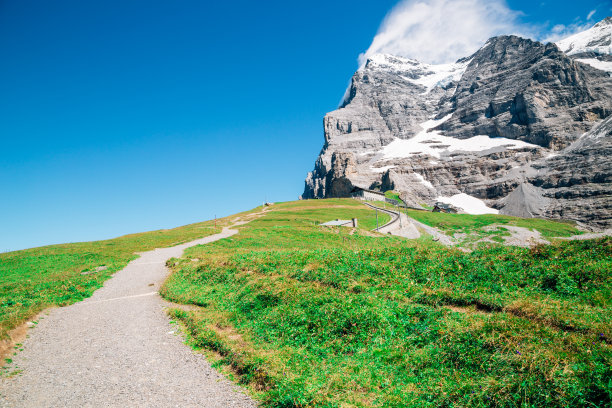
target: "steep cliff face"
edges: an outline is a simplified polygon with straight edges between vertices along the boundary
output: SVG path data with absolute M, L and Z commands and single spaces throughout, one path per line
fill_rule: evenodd
M 380 182 L 384 167 L 376 163 L 375 157 L 380 156 L 380 151 L 396 139 L 406 140 L 411 138 L 422 129 L 421 124 L 439 112 L 438 104 L 444 95 L 448 98 L 452 95 L 453 84 L 464 72 L 467 62 L 437 66 L 420 63 L 416 61 L 387 55 L 377 55 L 367 61 L 363 69 L 356 72 L 341 108 L 326 115 L 324 119 L 325 145 L 315 165 L 315 170 L 309 174 L 306 180 L 305 198 L 343 196 L 355 185 L 369 187 L 376 182 Z M 348 171 L 351 184 L 349 188 L 345 180 L 347 173 L 344 168 L 347 159 L 353 165 Z M 336 178 L 337 173 L 343 175 L 340 180 Z M 339 185 L 347 185 L 348 191 Z M 341 156 L 346 160 L 334 159 Z M 335 165 L 341 166 L 336 170 Z
M 513 36 L 493 37 L 476 53 L 453 64 L 431 65 L 389 55 L 375 55 L 355 74 L 342 106 L 324 118 L 325 143 L 313 170 L 306 178 L 304 198 L 347 196 L 353 187 L 397 190 L 408 203 L 417 206 L 464 193 L 482 200 L 494 211 L 516 215 L 575 219 L 598 225 L 610 224 L 610 161 L 606 153 L 610 147 L 610 118 L 612 114 L 612 80 L 610 73 L 582 61 L 585 52 L 596 52 L 582 45 L 588 35 L 598 44 L 596 51 L 600 52 L 608 31 L 612 33 L 612 22 L 607 19 L 573 42 L 573 49 L 582 51 L 570 56 L 554 44 L 545 44 Z M 581 176 L 571 175 L 571 169 L 581 172 Z M 601 60 L 608 54 L 597 54 Z
M 557 154 L 536 162 L 532 166 L 536 173 L 526 178 L 525 185 L 540 192 L 542 199 L 546 204 L 539 210 L 532 215 L 542 217 L 572 219 L 587 221 L 593 225 L 604 227 L 612 226 L 612 115 L 587 132 L 567 148 Z
M 504 36 L 492 39 L 474 55 L 469 66 L 457 86 L 447 113 L 452 114 L 451 118 L 439 127 L 446 135 L 463 139 L 478 135 L 483 135 L 521 140 L 557 151 L 567 146 L 590 128 L 594 123 L 612 114 L 610 102 L 612 94 L 607 73 L 573 60 L 562 52 L 553 44 L 544 44 L 513 36 Z

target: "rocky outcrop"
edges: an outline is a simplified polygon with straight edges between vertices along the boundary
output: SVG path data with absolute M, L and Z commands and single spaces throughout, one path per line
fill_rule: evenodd
M 409 205 L 419 206 L 464 193 L 482 200 L 494 211 L 525 217 L 569 218 L 598 226 L 610 226 L 612 214 L 610 179 L 612 171 L 611 155 L 612 79 L 604 64 L 611 59 L 608 40 L 612 31 L 612 19 L 606 19 L 587 31 L 555 44 L 545 44 L 514 36 L 493 37 L 476 53 L 453 64 L 433 65 L 389 55 L 374 55 L 354 75 L 341 107 L 324 117 L 324 145 L 313 170 L 307 177 L 303 198 L 346 197 L 355 186 L 380 190 L 395 189 Z
M 492 39 L 472 57 L 470 64 L 459 82 L 451 99 L 451 105 L 444 114 L 452 114 L 451 118 L 439 127 L 446 135 L 463 139 L 478 135 L 516 139 L 554 150 L 559 150 L 567 146 L 592 127 L 594 123 L 612 114 L 612 87 L 607 73 L 573 60 L 558 49 L 554 43 L 543 44 L 514 36 L 503 36 Z
M 536 170 L 535 175 L 527 178 L 527 185 L 537 189 L 543 199 L 541 208 L 534 211 L 533 216 L 553 218 L 571 219 L 584 221 L 594 226 L 605 227 L 612 225 L 612 115 L 589 131 L 569 147 L 558 154 L 533 163 L 532 167 Z
M 336 174 L 342 174 L 342 184 L 348 186 L 347 181 L 353 185 L 365 187 L 380 185 L 383 171 L 373 158 L 379 150 L 390 144 L 395 139 L 409 139 L 422 128 L 419 125 L 438 112 L 437 104 L 443 96 L 451 97 L 452 81 L 445 87 L 436 87 L 430 90 L 420 79 L 427 78 L 437 74 L 437 67 L 406 59 L 383 55 L 378 55 L 367 61 L 365 67 L 355 73 L 345 99 L 341 108 L 326 115 L 324 119 L 325 144 L 316 162 L 314 171 L 307 176 L 304 198 L 336 197 L 342 189 L 337 187 Z M 337 159 L 338 155 L 352 155 L 350 177 L 344 169 L 344 164 Z M 461 74 L 467 63 L 449 64 L 449 76 Z M 341 169 L 334 169 L 336 163 L 341 165 Z M 368 167 L 373 164 L 373 170 Z

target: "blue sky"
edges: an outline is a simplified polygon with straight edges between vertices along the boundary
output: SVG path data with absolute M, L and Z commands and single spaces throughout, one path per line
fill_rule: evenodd
M 56 243 L 110 238 L 128 233 L 172 227 L 236 213 L 268 201 L 294 200 L 302 193 L 305 174 L 312 169 L 323 142 L 322 117 L 336 107 L 358 63 L 356 58 L 367 50 L 386 15 L 398 1 L 235 1 L 231 2 L 191 1 L 85 1 L 0 0 L 0 252 Z M 521 12 L 513 18 L 516 25 L 529 27 L 540 36 L 591 24 L 611 14 L 609 1 L 507 1 L 509 9 Z

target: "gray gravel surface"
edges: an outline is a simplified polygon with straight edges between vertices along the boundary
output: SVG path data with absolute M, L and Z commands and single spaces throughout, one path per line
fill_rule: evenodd
M 584 240 L 591 239 L 602 238 L 606 236 L 612 236 L 612 229 L 607 229 L 601 232 L 592 232 L 579 235 L 575 235 L 568 237 L 558 237 L 555 239 L 568 240 Z
M 455 239 L 449 236 L 442 232 L 438 229 L 434 227 L 429 226 L 414 219 L 410 217 L 407 217 L 416 227 L 422 229 L 426 233 L 433 236 L 435 240 L 446 246 L 452 246 L 457 243 Z
M 512 236 L 503 236 L 504 244 L 508 246 L 512 246 L 531 247 L 538 244 L 550 244 L 550 242 L 542 238 L 542 236 L 540 232 L 536 230 L 531 230 L 527 228 L 507 225 L 504 225 L 500 228 L 504 228 L 510 232 Z
M 11 370 L 23 370 L 20 374 L 1 380 L 0 385 L 0 407 L 256 407 L 255 403 L 238 388 L 214 370 L 206 360 L 183 343 L 183 339 L 169 320 L 165 310 L 166 305 L 156 292 L 169 273 L 164 263 L 168 258 L 180 256 L 186 247 L 207 243 L 236 234 L 236 230 L 224 229 L 222 233 L 170 248 L 158 249 L 144 253 L 116 274 L 88 299 L 70 306 L 50 310 L 29 333 L 29 337 L 24 344 L 24 350 L 15 355 Z
M 420 233 L 412 221 L 407 215 L 396 210 L 391 210 L 378 207 L 365 202 L 364 204 L 369 207 L 386 213 L 392 216 L 390 221 L 378 229 L 378 232 L 386 234 L 388 233 L 392 235 L 399 236 L 409 239 L 416 239 L 420 237 Z

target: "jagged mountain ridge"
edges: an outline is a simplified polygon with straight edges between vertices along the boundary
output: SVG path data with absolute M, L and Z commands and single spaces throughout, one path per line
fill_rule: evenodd
M 307 175 L 303 198 L 314 198 L 347 196 L 353 187 L 397 190 L 408 203 L 417 206 L 464 193 L 482 200 L 491 207 L 512 215 L 575 219 L 597 226 L 608 226 L 612 221 L 610 162 L 598 153 L 609 148 L 610 125 L 603 126 L 605 135 L 597 139 L 594 148 L 576 149 L 575 144 L 612 114 L 612 80 L 610 73 L 581 61 L 585 50 L 570 56 L 551 43 L 545 44 L 514 36 L 499 36 L 491 39 L 473 55 L 454 64 L 430 65 L 413 60 L 389 55 L 374 55 L 355 74 L 341 108 L 326 115 L 324 122 L 325 143 L 312 172 Z M 607 18 L 592 28 L 600 52 L 607 32 L 612 32 L 612 19 Z M 564 160 L 585 173 L 584 177 L 564 177 Z
M 581 62 L 588 64 L 596 68 L 610 72 L 612 69 L 612 17 L 608 17 L 599 22 L 589 29 L 566 38 L 556 43 L 560 50 Z

